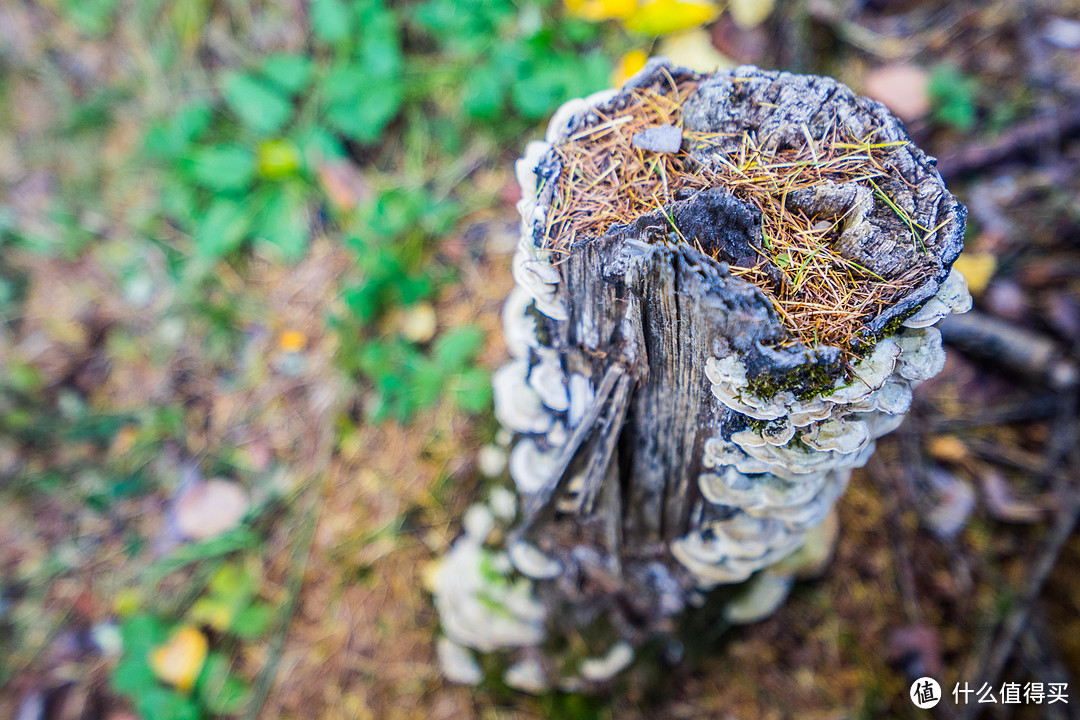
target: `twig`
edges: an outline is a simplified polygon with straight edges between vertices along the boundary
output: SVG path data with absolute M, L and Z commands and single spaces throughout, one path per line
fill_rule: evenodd
M 896 569 L 896 580 L 908 624 L 921 624 L 922 618 L 908 544 L 903 529 L 903 524 L 900 517 L 900 508 L 906 501 L 903 483 L 890 482 L 890 475 L 879 455 L 874 455 L 867 466 L 867 471 L 882 497 L 889 501 L 886 517 L 888 533 L 891 537 L 890 550 L 895 559 Z
M 1019 660 L 1033 681 L 1070 684 L 1071 680 L 1070 674 L 1058 655 L 1054 646 L 1054 638 L 1050 635 L 1043 619 L 1043 612 L 1032 613 L 1025 630 L 1019 642 Z M 1045 720 L 1075 720 L 1080 714 L 1080 707 L 1073 703 L 1056 703 L 1044 707 L 1043 711 Z
M 1002 367 L 1037 383 L 1058 390 L 1063 390 L 1075 387 L 1080 379 L 1076 363 L 1066 357 L 1057 344 L 1039 334 L 983 314 L 974 310 L 961 315 L 951 315 L 940 322 L 938 326 L 945 341 L 969 355 L 992 362 L 995 367 Z
M 1055 491 L 1062 502 L 1055 523 L 1041 549 L 1037 554 L 1026 584 L 1025 590 L 1014 607 L 1001 623 L 996 634 L 997 638 L 974 672 L 965 672 L 965 677 L 972 677 L 978 682 L 994 684 L 1012 653 L 1019 637 L 1024 630 L 1032 609 L 1064 545 L 1076 527 L 1080 514 L 1080 490 L 1062 474 L 1057 474 L 1055 480 Z M 980 704 L 967 705 L 961 716 L 962 720 L 974 720 L 984 707 Z M 1072 417 L 1062 418 L 1062 423 L 1069 427 L 1065 434 L 1075 434 L 1076 427 L 1075 413 Z M 1071 449 L 1072 463 L 1080 463 L 1080 452 L 1074 444 Z M 1055 471 L 1056 467 L 1046 467 L 1047 472 Z M 1075 409 L 1075 399 L 1070 405 Z
M 1053 115 L 1038 117 L 1020 122 L 995 140 L 987 143 L 972 143 L 955 152 L 939 157 L 938 169 L 943 178 L 948 181 L 989 168 L 1004 162 L 1031 154 L 1051 143 L 1055 144 L 1080 133 L 1080 109 L 1072 107 L 1057 110 Z
M 256 720 L 260 715 L 263 707 L 273 685 L 277 668 L 283 654 L 288 632 L 298 604 L 299 597 L 311 552 L 321 507 L 321 494 L 317 488 L 312 488 L 308 505 L 304 512 L 289 565 L 292 570 L 286 581 L 286 593 L 287 599 L 280 616 L 279 627 L 269 642 L 266 651 L 267 661 L 253 682 L 252 695 L 243 716 L 243 720 Z

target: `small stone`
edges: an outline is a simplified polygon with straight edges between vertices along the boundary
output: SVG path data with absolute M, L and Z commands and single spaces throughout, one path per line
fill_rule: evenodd
M 249 508 L 249 500 L 246 491 L 237 483 L 221 479 L 211 479 L 204 482 L 195 482 L 184 489 L 177 498 L 175 508 L 175 517 L 176 525 L 181 534 L 189 539 L 200 540 L 218 536 L 238 525 Z
M 1048 21 L 1042 33 L 1044 40 L 1057 47 L 1068 50 L 1075 50 L 1080 49 L 1080 21 L 1061 17 L 1055 17 Z
M 678 152 L 681 148 L 683 130 L 679 127 L 670 125 L 664 125 L 648 128 L 637 133 L 632 137 L 631 144 L 635 147 L 652 152 L 670 154 Z
M 421 302 L 413 306 L 403 314 L 401 325 L 401 331 L 404 337 L 412 342 L 423 343 L 430 341 L 435 335 L 437 327 L 437 318 L 434 307 L 429 302 Z
M 924 70 L 912 65 L 898 64 L 881 67 L 870 71 L 866 77 L 863 86 L 864 94 L 882 103 L 899 118 L 905 121 L 918 119 L 929 112 L 931 105 L 928 93 L 928 76 Z

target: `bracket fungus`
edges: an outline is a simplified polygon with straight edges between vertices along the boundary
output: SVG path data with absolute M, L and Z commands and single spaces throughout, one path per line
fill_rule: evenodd
M 655 637 L 671 638 L 677 616 L 717 585 L 735 586 L 723 611 L 728 622 L 752 622 L 781 605 L 794 579 L 823 568 L 837 532 L 833 508 L 855 469 L 873 454 L 875 439 L 897 428 L 909 407 L 914 386 L 940 372 L 945 359 L 935 321 L 971 306 L 963 277 L 950 268 L 962 249 L 966 210 L 945 188 L 934 161 L 911 143 L 901 123 L 882 106 L 831 79 L 742 67 L 703 76 L 656 58 L 621 88 L 567 103 L 553 116 L 544 141 L 530 142 L 515 171 L 521 187 L 521 237 L 512 265 L 516 285 L 504 307 L 504 331 L 512 360 L 494 375 L 496 417 L 512 435 L 509 469 L 519 495 L 519 512 L 493 535 L 505 550 L 488 548 L 469 532 L 454 544 L 432 588 L 447 638 L 459 649 L 511 649 L 514 664 L 504 681 L 524 689 L 597 687 L 629 664 L 636 650 Z M 476 677 L 459 667 L 451 676 Z

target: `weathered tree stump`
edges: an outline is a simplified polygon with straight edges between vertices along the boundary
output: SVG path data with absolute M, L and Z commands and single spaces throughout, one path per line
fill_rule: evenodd
M 554 684 L 574 688 L 604 681 L 629 662 L 637 645 L 671 632 L 674 619 L 711 587 L 752 582 L 725 613 L 731 622 L 759 619 L 781 603 L 794 577 L 824 563 L 830 546 L 827 518 L 851 475 L 873 453 L 874 439 L 898 427 L 911 401 L 911 387 L 939 372 L 944 361 L 939 332 L 929 326 L 948 313 L 971 304 L 961 277 L 949 269 L 961 250 L 966 211 L 945 188 L 932 160 L 910 143 L 901 124 L 880 105 L 827 78 L 738 68 L 704 77 L 654 60 L 623 88 L 566 104 L 549 124 L 546 142 L 532 142 L 516 168 L 521 188 L 522 239 L 512 265 L 517 285 L 504 310 L 505 335 L 513 359 L 494 376 L 497 418 L 515 434 L 508 464 L 521 498 L 517 521 L 491 539 L 491 515 L 476 507 L 463 535 L 435 574 L 433 589 L 445 632 L 440 651 L 449 675 L 463 681 L 479 679 L 467 649 L 519 648 L 504 680 L 527 691 Z

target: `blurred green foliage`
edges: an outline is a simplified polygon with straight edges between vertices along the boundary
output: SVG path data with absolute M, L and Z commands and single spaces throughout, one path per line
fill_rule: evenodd
M 945 63 L 936 67 L 929 78 L 928 91 L 933 107 L 932 118 L 938 122 L 962 131 L 970 130 L 975 124 L 977 111 L 976 96 L 978 85 L 977 81 L 965 75 L 957 66 Z
M 42 212 L 32 218 L 0 202 L 0 318 L 17 333 L 29 280 L 3 258 L 9 248 L 63 266 L 91 255 L 111 277 L 119 306 L 134 316 L 145 310 L 148 329 L 121 320 L 104 329 L 86 355 L 121 368 L 149 365 L 157 372 L 191 355 L 219 374 L 220 387 L 238 390 L 266 370 L 246 369 L 254 334 L 276 326 L 244 286 L 254 260 L 286 265 L 305 262 L 316 237 L 345 250 L 351 264 L 327 292 L 322 322 L 337 336 L 336 369 L 353 380 L 352 412 L 338 422 L 406 422 L 442 402 L 468 414 L 486 413 L 491 403 L 490 377 L 476 361 L 487 339 L 477 326 L 449 327 L 436 319 L 432 333 L 406 332 L 400 320 L 414 310 L 437 313 L 441 291 L 454 283 L 459 270 L 439 253 L 439 243 L 497 200 L 494 190 L 471 182 L 477 170 L 508 167 L 508 155 L 563 101 L 606 87 L 624 36 L 564 15 L 560 4 L 545 0 L 386 2 L 382 0 L 313 0 L 297 10 L 195 0 L 181 3 L 58 0 L 49 7 L 71 43 L 22 68 L 0 47 L 0 74 L 21 73 L 47 100 L 47 110 L 20 157 L 46 179 Z M 264 598 L 258 556 L 267 539 L 259 530 L 282 497 L 251 466 L 245 450 L 224 439 L 198 456 L 201 471 L 240 479 L 262 498 L 238 528 L 212 540 L 183 544 L 157 560 L 137 523 L 121 524 L 137 499 L 156 494 L 160 503 L 175 492 L 177 464 L 205 421 L 205 407 L 174 378 L 173 398 L 147 397 L 146 407 L 120 412 L 71 374 L 48 378 L 33 364 L 20 360 L 0 366 L 0 429 L 17 463 L 2 490 L 30 503 L 46 500 L 71 513 L 90 512 L 116 522 L 132 567 L 142 568 L 138 603 L 121 613 L 122 654 L 110 682 L 144 719 L 177 720 L 237 714 L 253 693 L 233 665 L 244 644 L 264 642 L 282 618 Z M 178 691 L 155 677 L 148 655 L 182 625 L 197 627 L 210 639 L 210 652 L 192 692 Z M 39 567 L 31 585 L 43 588 L 75 562 L 58 551 Z M 12 83 L 0 82 L 0 121 L 17 126 L 21 103 Z M 285 41 L 265 41 L 282 17 L 296 27 L 295 11 L 306 31 Z M 327 181 L 326 172 L 343 167 L 356 185 L 346 198 Z M 108 59 L 89 70 L 79 63 L 86 47 Z M 182 586 L 176 597 L 157 597 L 164 585 Z M 20 630 L 0 624 L 17 648 Z M 0 682 L 15 669 L 0 657 Z M 36 652 L 24 647 L 14 666 Z

